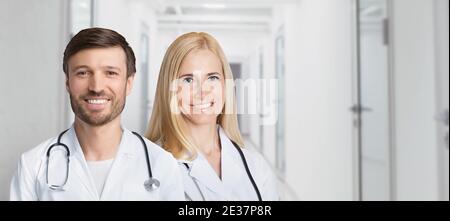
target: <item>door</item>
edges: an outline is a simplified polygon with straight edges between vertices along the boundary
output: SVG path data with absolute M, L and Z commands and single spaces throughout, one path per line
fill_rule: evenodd
M 284 83 L 285 77 L 285 45 L 284 30 L 285 29 L 281 28 L 275 41 L 275 69 L 276 79 L 278 80 L 277 111 L 278 119 L 275 126 L 276 130 L 276 140 L 275 165 L 280 175 L 284 176 L 286 171 L 285 148 L 285 111 L 285 95 L 284 91 L 285 87 Z
M 437 88 L 436 86 L 437 106 L 438 113 L 437 120 L 439 121 L 438 128 L 438 145 L 440 180 L 440 188 L 439 199 L 449 201 L 449 61 L 449 0 L 437 0 L 435 3 L 435 10 L 436 43 L 435 47 L 436 51 L 436 75 Z
M 389 89 L 388 42 L 387 24 L 388 24 L 386 0 L 359 0 L 358 7 L 359 64 L 359 103 L 351 108 L 355 115 L 359 115 L 360 122 L 356 125 L 359 129 L 360 167 L 360 200 L 391 200 L 390 187 L 391 177 L 390 148 Z
M 244 94 L 240 91 L 236 91 L 236 96 L 238 107 L 238 123 L 242 136 L 246 137 L 250 136 L 249 135 L 247 127 L 248 123 L 247 119 L 244 115 L 240 113 L 241 108 L 246 108 L 238 105 L 245 104 L 244 102 L 241 102 L 246 99 L 244 97 L 240 97 L 241 94 Z M 234 79 L 237 80 L 242 80 L 242 63 L 238 63 L 232 62 L 231 64 L 230 62 L 230 67 L 233 74 Z M 241 89 L 239 87 L 235 87 L 238 88 L 235 90 L 237 90 Z

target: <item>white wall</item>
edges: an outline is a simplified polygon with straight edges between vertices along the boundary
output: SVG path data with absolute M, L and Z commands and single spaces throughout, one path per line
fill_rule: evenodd
M 286 40 L 286 78 L 285 82 L 286 106 L 285 114 L 286 118 L 286 161 L 287 165 L 286 180 L 302 200 L 355 200 L 353 189 L 355 188 L 353 175 L 354 171 L 352 137 L 352 117 L 349 108 L 352 104 L 352 21 L 351 0 L 340 1 L 328 0 L 303 0 L 297 5 L 288 5 L 284 7 L 284 25 Z
M 434 118 L 437 114 L 435 92 L 436 85 L 435 78 L 435 60 L 433 1 L 413 0 L 396 0 L 392 2 L 393 60 L 395 115 L 395 133 L 396 137 L 395 144 L 396 151 L 395 155 L 396 177 L 396 200 L 438 200 L 438 163 L 437 124 Z
M 264 62 L 263 65 L 263 74 L 265 79 L 275 79 L 275 37 L 277 29 L 282 22 L 280 21 L 274 20 L 271 36 L 264 39 L 262 44 L 264 57 L 263 58 Z M 262 132 L 263 140 L 262 138 L 263 146 L 263 152 L 265 156 L 271 165 L 275 165 L 275 160 L 276 152 L 275 154 L 276 137 L 275 133 L 276 129 L 275 125 L 265 125 Z M 267 107 L 263 108 L 263 113 L 269 113 L 271 110 L 270 105 L 276 103 L 276 100 L 268 100 Z M 272 16 L 276 19 L 282 17 L 277 13 Z M 273 108 L 276 108 L 275 104 Z
M 9 183 L 18 161 L 20 154 L 28 150 L 50 137 L 54 136 L 62 129 L 64 122 L 64 108 L 63 103 L 65 90 L 63 78 L 62 61 L 64 40 L 65 15 L 65 1 L 56 0 L 42 1 L 12 0 L 1 0 L 0 5 L 0 26 L 2 30 L 0 34 L 0 120 L 1 124 L 0 131 L 0 200 L 9 200 Z

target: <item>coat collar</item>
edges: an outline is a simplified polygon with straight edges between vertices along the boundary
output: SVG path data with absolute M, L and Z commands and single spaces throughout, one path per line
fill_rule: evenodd
M 198 152 L 197 158 L 191 161 L 183 160 L 179 160 L 180 163 L 187 163 L 189 167 L 189 175 L 202 185 L 226 199 L 230 198 L 233 188 L 239 187 L 240 177 L 246 177 L 244 170 L 240 166 L 242 163 L 239 154 L 223 129 L 219 125 L 218 130 L 221 146 L 221 171 L 222 179 L 219 178 L 212 167 L 202 153 Z
M 67 144 L 71 153 L 71 156 L 75 156 L 84 158 L 84 156 L 83 151 L 79 142 L 73 125 L 72 125 L 67 132 L 61 139 L 61 142 Z M 121 127 L 122 129 L 122 135 L 121 139 L 116 156 L 123 155 L 123 154 L 128 155 L 135 156 L 136 154 L 135 148 L 134 145 L 124 145 L 130 140 L 130 136 L 135 136 L 128 129 Z

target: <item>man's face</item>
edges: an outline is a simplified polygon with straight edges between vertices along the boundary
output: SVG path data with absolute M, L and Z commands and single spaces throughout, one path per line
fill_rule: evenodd
M 72 109 L 77 117 L 87 124 L 94 126 L 101 126 L 106 124 L 117 118 L 124 108 L 126 97 L 131 91 L 134 75 L 127 78 L 127 73 L 126 56 L 124 50 L 120 47 L 112 47 L 110 48 L 99 48 L 82 50 L 72 56 L 68 61 L 68 77 L 66 83 L 66 87 L 70 97 Z

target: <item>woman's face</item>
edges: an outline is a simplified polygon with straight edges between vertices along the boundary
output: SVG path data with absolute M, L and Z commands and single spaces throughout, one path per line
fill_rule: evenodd
M 181 113 L 192 123 L 198 125 L 211 124 L 215 124 L 218 116 L 221 112 L 224 106 L 224 90 L 225 82 L 221 60 L 212 52 L 206 49 L 191 51 L 184 59 L 181 64 L 180 69 L 178 74 L 177 89 L 178 104 L 181 110 Z

